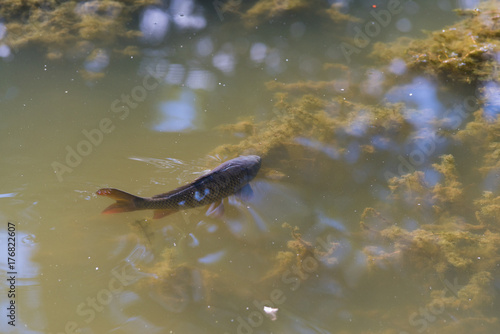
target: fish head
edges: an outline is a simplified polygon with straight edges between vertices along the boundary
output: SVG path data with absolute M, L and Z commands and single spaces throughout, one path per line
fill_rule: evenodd
M 238 181 L 236 186 L 239 189 L 254 178 L 257 174 L 261 166 L 261 157 L 254 155 L 250 155 L 246 156 L 240 156 L 225 162 L 212 170 L 211 174 L 215 176 L 215 182 L 222 184 L 226 184 L 229 182 Z
M 248 181 L 252 180 L 257 174 L 261 166 L 261 157 L 260 157 L 256 155 L 251 155 L 247 156 L 243 156 L 239 157 L 239 158 L 241 162 L 242 166 L 244 166 L 246 172 L 247 180 Z

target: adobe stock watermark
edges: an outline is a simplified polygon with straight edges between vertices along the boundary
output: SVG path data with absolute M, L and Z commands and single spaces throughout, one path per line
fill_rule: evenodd
M 420 307 L 417 312 L 413 312 L 409 317 L 408 321 L 411 326 L 416 327 L 417 333 L 422 333 L 427 330 L 429 325 L 436 321 L 439 316 L 445 311 L 446 307 L 443 301 L 444 298 L 447 298 L 447 294 L 451 293 L 451 297 L 455 299 L 458 298 L 458 292 L 463 286 L 458 284 L 458 280 L 456 277 L 452 283 L 446 279 L 444 281 L 446 287 L 441 293 L 438 299 L 433 300 L 432 302 L 424 307 Z M 398 334 L 410 334 L 409 332 L 403 331 Z
M 82 163 L 84 157 L 89 156 L 93 151 L 97 147 L 103 142 L 105 136 L 113 132 L 116 127 L 116 119 L 123 121 L 129 116 L 130 111 L 138 107 L 140 103 L 146 99 L 149 93 L 157 88 L 163 80 L 166 74 L 158 68 L 161 64 L 157 64 L 155 69 L 147 68 L 148 73 L 143 79 L 141 83 L 132 88 L 128 94 L 122 93 L 120 97 L 111 102 L 108 112 L 112 113 L 110 117 L 104 117 L 96 123 L 95 127 L 88 130 L 84 128 L 81 132 L 83 139 L 73 146 L 69 145 L 65 146 L 66 152 L 64 161 L 59 161 L 55 160 L 51 164 L 53 171 L 59 182 L 62 182 L 64 174 L 71 172 Z
M 123 291 L 125 287 L 129 286 L 134 283 L 147 276 L 147 275 L 139 272 L 134 266 L 135 262 L 143 258 L 146 253 L 145 249 L 140 247 L 135 249 L 133 253 L 129 255 L 125 263 L 117 266 L 111 270 L 111 277 L 104 288 L 100 289 L 96 294 L 87 298 L 76 306 L 75 312 L 79 320 L 68 320 L 64 326 L 64 330 L 54 334 L 78 334 L 82 332 L 81 324 L 84 323 L 88 325 L 96 319 L 98 313 L 102 312 L 114 299 L 117 295 Z
M 271 320 L 275 320 L 279 305 L 283 304 L 287 298 L 285 289 L 275 288 L 269 294 L 269 299 L 265 300 L 253 299 L 252 305 L 256 308 L 244 317 L 238 316 L 236 320 L 238 324 L 236 330 L 236 334 L 252 334 L 256 328 L 260 327 L 264 322 L 265 316 Z M 294 292 L 298 290 L 303 282 L 305 281 L 318 270 L 321 254 L 320 252 L 314 252 L 314 255 L 305 257 L 301 262 L 301 266 L 293 265 L 281 275 L 281 282 L 289 286 L 287 290 Z M 326 239 L 317 238 L 317 242 L 323 251 L 327 253 L 331 250 L 331 247 L 335 244 L 333 236 L 328 235 Z
M 344 57 L 348 64 L 351 62 L 351 56 L 354 54 L 358 54 L 372 43 L 372 39 L 376 37 L 381 33 L 382 29 L 387 27 L 391 22 L 394 16 L 402 12 L 403 8 L 401 1 L 397 0 L 389 0 L 387 4 L 387 9 L 371 9 L 370 14 L 375 20 L 367 22 L 362 26 L 355 25 L 353 29 L 355 33 L 353 40 L 353 45 L 346 42 L 340 42 L 340 48 Z

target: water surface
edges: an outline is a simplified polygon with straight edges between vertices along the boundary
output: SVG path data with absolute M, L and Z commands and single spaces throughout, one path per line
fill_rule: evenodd
M 31 8 L 6 1 L 0 11 L 0 122 L 2 277 L 8 277 L 7 251 L 8 221 L 16 224 L 16 327 L 8 325 L 8 299 L 2 291 L 0 331 L 8 333 L 357 333 L 498 333 L 499 245 L 499 178 L 498 61 L 500 53 L 497 2 L 462 1 L 286 2 L 232 0 L 208 2 L 175 1 L 169 2 L 51 2 Z M 208 217 L 202 207 L 155 220 L 149 210 L 105 216 L 99 213 L 112 201 L 94 194 L 101 187 L 115 187 L 140 196 L 150 196 L 182 186 L 224 161 L 246 153 L 263 156 L 262 170 L 251 184 L 255 195 L 247 201 L 231 197 L 225 200 L 225 215 L 220 218 Z

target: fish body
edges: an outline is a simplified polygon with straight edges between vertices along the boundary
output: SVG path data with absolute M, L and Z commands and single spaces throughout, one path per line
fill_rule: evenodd
M 208 173 L 195 180 L 191 183 L 166 193 L 161 194 L 150 197 L 139 197 L 114 188 L 104 188 L 97 191 L 98 195 L 109 197 L 117 201 L 108 207 L 102 212 L 106 214 L 151 209 L 155 210 L 154 218 L 160 218 L 169 214 L 182 210 L 210 204 L 221 204 L 222 199 L 234 194 L 251 194 L 251 189 L 248 184 L 257 174 L 261 165 L 261 157 L 254 155 L 248 156 L 241 156 L 223 163 Z

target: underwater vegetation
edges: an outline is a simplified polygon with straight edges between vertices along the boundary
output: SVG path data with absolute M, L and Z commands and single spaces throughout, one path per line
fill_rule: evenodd
M 78 59 L 84 59 L 90 67 L 82 69 L 81 74 L 85 79 L 99 78 L 104 75 L 97 67 L 108 63 L 111 56 L 133 56 L 139 54 L 137 39 L 142 34 L 140 30 L 134 30 L 130 28 L 132 22 L 136 20 L 140 9 L 161 2 L 156 0 L 89 1 L 31 0 L 25 1 L 5 0 L 0 7 L 0 18 L 4 19 L 7 32 L 2 41 L 14 52 L 26 47 L 37 47 L 49 60 L 55 60 L 63 58 Z M 110 49 L 109 45 L 127 45 L 124 47 Z
M 288 300 L 293 300 L 293 288 L 304 289 L 319 309 L 328 307 L 333 298 L 342 302 L 353 316 L 366 319 L 364 333 L 379 333 L 371 328 L 381 319 L 402 331 L 431 329 L 444 333 L 465 333 L 478 325 L 487 333 L 498 327 L 498 299 L 495 287 L 498 281 L 500 257 L 500 197 L 497 186 L 490 191 L 477 186 L 477 179 L 483 180 L 492 173 L 497 176 L 499 172 L 498 158 L 499 120 L 492 122 L 482 117 L 482 107 L 475 112 L 472 119 L 464 127 L 445 137 L 448 141 L 465 149 L 479 163 L 463 166 L 458 164 L 454 154 L 436 154 L 426 170 L 417 170 L 384 178 L 384 162 L 396 158 L 388 148 L 408 139 L 416 129 L 407 118 L 407 110 L 404 104 L 369 105 L 322 93 L 322 88 L 335 83 L 303 82 L 277 85 L 274 81 L 266 86 L 276 92 L 273 118 L 266 122 L 256 122 L 250 118 L 220 127 L 221 131 L 245 136 L 239 143 L 222 145 L 211 152 L 222 157 L 228 157 L 251 153 L 261 155 L 268 172 L 277 170 L 283 182 L 300 183 L 312 189 L 358 187 L 363 191 L 373 183 L 381 184 L 389 191 L 383 196 L 373 196 L 371 205 L 360 211 L 358 227 L 351 237 L 360 245 L 364 269 L 354 284 L 338 267 L 343 248 L 333 240 L 327 249 L 319 247 L 305 224 L 300 230 L 284 225 L 292 234 L 284 249 L 248 255 L 247 259 L 256 257 L 268 264 L 268 271 L 250 276 L 236 272 L 222 273 L 196 266 L 186 259 L 180 260 L 172 255 L 180 256 L 177 249 L 167 248 L 163 259 L 154 266 L 144 270 L 157 276 L 145 282 L 158 301 L 168 310 L 176 313 L 179 306 L 202 313 L 209 304 L 212 316 L 230 321 L 247 312 L 226 301 L 236 298 L 251 305 L 251 301 L 270 301 L 270 291 L 284 291 Z M 366 160 L 374 162 L 368 178 L 363 180 L 335 178 L 325 186 L 323 179 L 335 170 L 344 175 Z M 292 312 L 306 311 L 308 302 L 274 305 L 279 310 L 266 316 L 271 320 Z M 329 294 L 314 286 L 334 280 L 343 287 L 341 295 Z M 394 305 L 377 291 L 392 291 L 397 296 L 407 296 L 413 301 Z M 352 141 L 357 145 L 359 158 L 351 160 L 349 150 L 353 150 Z M 426 175 L 431 169 L 438 177 L 431 183 Z M 293 277 L 292 268 L 305 268 L 311 271 L 298 271 Z M 345 333 L 356 332 L 343 325 L 339 325 Z M 458 321 L 444 321 L 448 314 Z M 383 299 L 387 307 L 380 308 L 379 301 Z M 263 234 L 262 242 L 273 240 Z M 431 312 L 432 318 L 426 318 L 424 311 Z M 222 237 L 228 240 L 231 234 Z
M 394 277 L 411 282 L 403 291 L 421 301 L 419 306 L 395 307 L 389 315 L 372 304 L 356 309 L 353 313 L 396 323 L 403 330 L 413 329 L 421 332 L 429 328 L 444 333 L 461 332 L 479 325 L 485 333 L 494 330 L 498 324 L 498 290 L 500 254 L 500 201 L 499 186 L 500 164 L 500 119 L 498 115 L 497 90 L 487 91 L 498 84 L 498 55 L 500 51 L 500 11 L 492 2 L 476 10 L 457 12 L 465 19 L 440 31 L 427 33 L 427 37 L 420 39 L 403 38 L 393 43 L 376 43 L 372 55 L 384 67 L 396 57 L 403 60 L 408 68 L 405 78 L 417 75 L 432 77 L 440 84 L 439 91 L 450 91 L 459 85 L 477 91 L 477 108 L 467 116 L 459 127 L 452 129 L 433 128 L 440 120 L 425 124 L 426 130 L 432 129 L 448 147 L 461 149 L 435 150 L 429 154 L 429 162 L 419 168 L 415 164 L 398 173 L 386 173 L 390 162 L 405 155 L 399 143 L 424 139 L 414 134 L 421 129 L 410 119 L 418 110 L 404 103 L 372 102 L 369 97 L 361 96 L 362 84 L 351 83 L 349 71 L 340 65 L 330 64 L 324 68 L 340 70 L 341 75 L 330 81 L 268 82 L 265 87 L 274 94 L 273 118 L 257 122 L 253 118 L 241 119 L 238 123 L 221 126 L 219 130 L 245 137 L 238 143 L 219 146 L 211 153 L 229 157 L 244 152 L 262 155 L 266 168 L 279 170 L 291 183 L 300 182 L 316 189 L 325 187 L 319 182 L 334 171 L 344 176 L 359 166 L 359 162 L 370 162 L 371 169 L 363 180 L 356 179 L 356 173 L 351 180 L 334 180 L 326 186 L 332 190 L 357 184 L 363 191 L 377 183 L 389 190 L 385 195 L 372 198 L 373 205 L 362 210 L 357 240 L 362 244 L 367 268 L 358 289 L 365 292 L 370 283 L 391 276 L 383 290 L 390 289 Z M 297 255 L 310 253 L 313 245 L 298 238 L 289 245 Z M 277 256 L 272 275 L 289 265 L 293 257 L 285 252 Z M 251 15 L 260 8 L 269 12 L 273 2 L 263 2 L 245 13 Z M 435 311 L 432 321 L 418 313 L 418 308 Z M 446 311 L 459 321 L 437 320 Z M 386 79 L 392 85 L 396 84 L 396 77 Z M 316 179 L 311 170 L 324 176 Z M 365 328 L 366 333 L 378 332 Z M 352 158 L 351 151 L 356 151 L 356 157 Z M 431 182 L 429 175 L 435 176 Z
M 334 252 L 338 244 L 325 240 L 322 249 L 303 239 L 298 229 L 284 223 L 282 226 L 285 238 L 289 238 L 282 250 L 275 252 L 262 252 L 258 253 L 259 262 L 269 262 L 268 269 L 245 274 L 241 270 L 234 272 L 213 270 L 210 266 L 195 264 L 185 256 L 182 247 L 166 247 L 159 258 L 151 265 L 141 267 L 141 272 L 149 276 L 141 281 L 138 288 L 148 294 L 152 300 L 160 305 L 171 314 L 179 314 L 187 310 L 201 317 L 207 317 L 207 304 L 209 316 L 219 321 L 208 321 L 208 326 L 214 330 L 227 329 L 226 325 L 241 317 L 249 309 L 241 309 L 242 303 L 235 303 L 234 300 L 246 301 L 255 311 L 272 321 L 276 320 L 280 315 L 281 306 L 293 292 L 303 285 L 310 286 L 314 283 L 316 272 L 335 263 Z M 255 254 L 255 250 L 238 249 L 240 256 L 247 257 Z M 276 307 L 273 312 L 265 313 L 263 306 Z M 223 238 L 228 236 L 223 232 Z
M 500 33 L 500 10 L 496 1 L 490 1 L 473 10 L 458 10 L 458 14 L 466 18 L 453 25 L 436 32 L 427 32 L 427 37 L 422 39 L 400 38 L 394 42 L 388 43 L 375 43 L 372 54 L 373 58 L 383 62 L 388 62 L 395 58 L 399 58 L 403 60 L 411 71 L 424 73 L 463 83 L 474 83 L 485 79 L 499 81 L 497 54 L 500 50 L 498 38 Z
M 272 98 L 272 114 L 266 119 L 245 117 L 216 129 L 232 138 L 232 143 L 218 146 L 208 154 L 224 160 L 253 153 L 263 158 L 262 177 L 265 181 L 298 185 L 306 192 L 331 195 L 331 201 L 310 200 L 311 212 L 300 227 L 273 222 L 272 231 L 261 232 L 255 239 L 235 234 L 223 223 L 219 224 L 211 255 L 215 258 L 226 256 L 235 270 L 223 272 L 196 258 L 187 256 L 182 247 L 194 242 L 188 231 L 208 225 L 204 218 L 195 226 L 182 227 L 175 245 L 163 241 L 155 244 L 157 259 L 140 269 L 149 276 L 138 287 L 172 315 L 188 310 L 202 318 L 216 331 L 247 316 L 250 312 L 257 312 L 269 322 L 303 312 L 315 318 L 310 322 L 330 324 L 331 318 L 363 319 L 363 324 L 353 329 L 348 321 L 339 321 L 338 330 L 343 333 L 402 333 L 413 332 L 466 333 L 478 328 L 485 333 L 494 332 L 498 325 L 498 292 L 500 253 L 500 122 L 495 94 L 500 36 L 497 23 L 498 9 L 487 4 L 481 10 L 459 13 L 465 18 L 442 31 L 430 32 L 422 39 L 402 39 L 390 44 L 375 43 L 371 57 L 378 60 L 372 69 L 383 71 L 395 57 L 404 60 L 407 71 L 403 76 L 387 75 L 378 87 L 382 92 L 367 95 L 367 78 L 342 64 L 326 63 L 323 69 L 330 79 L 284 81 L 274 80 L 263 84 Z M 476 92 L 476 108 L 465 115 L 457 126 L 445 126 L 440 114 L 425 118 L 425 110 L 414 103 L 394 102 L 380 98 L 393 87 L 416 76 L 423 76 L 435 81 L 438 93 L 460 90 Z M 290 1 L 286 7 L 279 1 L 260 1 L 249 4 L 229 1 L 227 11 L 241 16 L 243 24 L 248 27 L 271 20 L 282 19 L 297 11 L 315 11 L 308 1 Z M 319 211 L 349 226 L 348 232 L 318 223 Z M 222 239 L 233 252 L 223 253 L 215 246 Z M 262 301 L 272 302 L 270 313 L 264 314 Z M 420 162 L 411 153 L 423 145 Z M 160 319 L 165 315 L 160 311 L 156 316 Z
M 232 0 L 224 3 L 221 10 L 226 13 L 234 13 L 241 17 L 243 24 L 246 28 L 253 28 L 268 21 L 273 20 L 280 21 L 287 20 L 297 14 L 303 16 L 321 20 L 326 19 L 335 23 L 356 22 L 360 20 L 347 14 L 340 13 L 339 5 L 334 3 L 330 5 L 327 2 L 315 0 L 311 1 L 303 0 L 292 0 L 288 1 L 274 0 L 260 0 L 255 2 L 237 1 Z
M 394 333 L 431 331 L 442 333 L 495 332 L 498 328 L 500 265 L 500 125 L 498 95 L 498 55 L 500 51 L 500 12 L 495 5 L 486 4 L 478 10 L 458 12 L 464 19 L 451 26 L 420 39 L 402 38 L 393 43 L 375 43 L 371 57 L 378 62 L 373 68 L 382 72 L 395 57 L 403 61 L 407 70 L 404 76 L 388 75 L 379 87 L 382 92 L 375 96 L 366 93 L 371 86 L 364 76 L 341 64 L 327 63 L 322 66 L 326 76 L 318 80 L 270 81 L 264 85 L 272 99 L 269 118 L 246 117 L 216 129 L 233 139 L 231 144 L 216 146 L 209 155 L 228 159 L 247 154 L 261 155 L 263 182 L 297 185 L 314 196 L 307 204 L 311 209 L 300 228 L 276 221 L 271 232 L 261 232 L 255 240 L 237 235 L 221 222 L 215 234 L 204 234 L 213 244 L 213 255 L 228 256 L 234 269 L 226 273 L 198 259 L 208 254 L 190 257 L 182 249 L 195 241 L 190 229 L 201 229 L 214 222 L 204 217 L 198 220 L 199 225 L 181 223 L 175 244 L 158 238 L 153 246 L 156 258 L 139 269 L 147 275 L 136 287 L 162 306 L 158 313 L 144 315 L 164 320 L 166 309 L 173 322 L 181 321 L 174 316 L 188 310 L 221 333 L 227 324 L 250 312 L 240 305 L 255 305 L 270 300 L 279 311 L 265 315 L 268 322 L 292 312 L 314 316 L 311 322 L 321 323 L 320 319 L 345 319 L 338 324 L 338 333 Z M 135 44 L 140 32 L 129 27 L 140 9 L 157 1 L 28 1 L 3 1 L 0 11 L 8 31 L 3 41 L 13 50 L 27 46 L 37 46 L 49 59 L 80 58 L 99 65 L 112 55 L 136 55 L 139 51 Z M 463 117 L 456 127 L 445 127 L 438 115 L 421 123 L 413 121 L 425 113 L 414 104 L 380 99 L 391 88 L 418 75 L 433 79 L 440 92 L 452 92 L 458 88 L 478 92 L 476 109 Z M 331 24 L 357 21 L 324 1 L 227 1 L 223 11 L 241 16 L 241 24 L 248 29 L 275 20 L 288 21 L 297 13 L 325 19 Z M 349 233 L 317 221 L 321 211 L 346 225 Z M 425 141 L 422 161 L 411 160 L 411 153 Z M 219 239 L 228 244 L 233 252 L 219 253 Z M 84 78 L 97 78 L 103 73 L 85 70 Z M 127 47 L 112 50 L 107 47 L 119 40 Z M 345 263 L 357 263 L 355 274 L 347 271 Z M 248 264 L 253 261 L 266 270 L 250 270 Z M 144 244 L 151 243 L 155 235 L 148 230 Z M 358 328 L 349 327 L 351 319 L 358 320 Z M 277 303 L 285 297 L 294 303 Z M 322 194 L 331 194 L 331 200 L 321 198 Z

